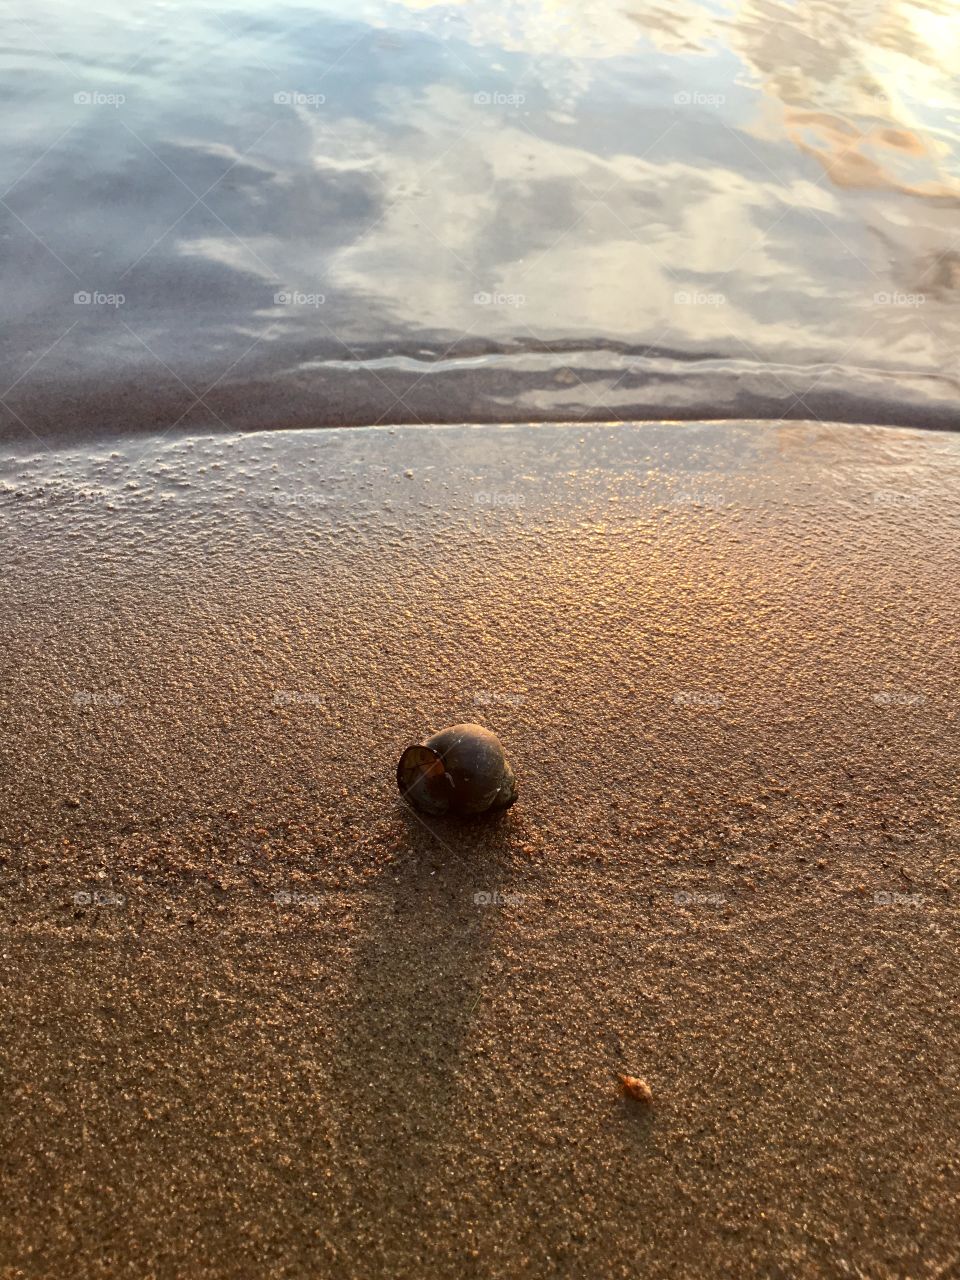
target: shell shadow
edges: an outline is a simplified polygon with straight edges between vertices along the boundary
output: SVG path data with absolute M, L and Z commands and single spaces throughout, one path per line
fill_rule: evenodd
M 647 1104 L 630 1099 L 620 1094 L 611 1105 L 611 1113 L 613 1121 L 621 1131 L 625 1137 L 632 1141 L 641 1143 L 644 1148 L 648 1147 L 653 1139 L 653 1132 L 657 1125 L 658 1120 L 656 1104 Z
M 510 874 L 513 827 L 505 812 L 468 820 L 423 818 L 399 801 L 403 825 L 402 846 L 388 868 L 366 886 L 358 919 L 362 931 L 341 1011 L 331 1082 L 342 1122 L 337 1139 L 338 1165 L 350 1181 L 349 1196 L 378 1206 L 378 1240 L 369 1246 L 388 1255 L 408 1239 L 412 1220 L 422 1238 L 441 1240 L 446 1235 L 444 1188 L 456 1174 L 449 1154 L 463 1139 L 456 1129 L 467 1121 L 458 1109 L 461 1078 L 470 1070 L 475 1051 L 470 1039 L 477 1009 L 487 988 L 491 951 L 496 943 L 498 912 L 485 909 L 481 900 Z

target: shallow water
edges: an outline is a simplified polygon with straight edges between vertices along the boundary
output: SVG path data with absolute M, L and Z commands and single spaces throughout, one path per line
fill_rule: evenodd
M 14 8 L 1 28 L 5 132 L 0 147 L 4 325 L 0 348 L 0 431 L 47 439 L 111 430 L 577 418 L 813 417 L 936 426 L 960 426 L 958 156 L 960 28 L 949 0 L 918 4 L 847 2 L 638 3 L 631 0 L 270 3 L 40 2 Z

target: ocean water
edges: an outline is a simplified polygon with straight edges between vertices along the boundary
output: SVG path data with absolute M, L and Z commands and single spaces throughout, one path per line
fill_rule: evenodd
M 960 170 L 960 23 L 952 0 L 741 0 L 737 3 L 622 0 L 321 0 L 317 3 L 38 0 L 6 6 L 2 22 L 0 434 L 7 439 L 56 440 L 100 433 L 428 422 L 651 418 L 816 418 L 940 427 L 960 426 Z

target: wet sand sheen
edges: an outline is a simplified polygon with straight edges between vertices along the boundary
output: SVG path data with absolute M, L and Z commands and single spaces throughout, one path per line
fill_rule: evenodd
M 3 1067 L 18 1118 L 2 1145 L 12 1210 L 1 1229 L 0 1263 L 29 1275 L 698 1275 L 942 1275 L 957 1252 L 956 1029 L 947 1004 L 957 976 L 956 817 L 960 443 L 953 436 L 846 426 L 651 425 L 336 431 L 112 443 L 91 456 L 40 453 L 3 461 L 4 687 L 0 829 L 4 851 Z M 464 824 L 422 819 L 398 807 L 393 773 L 399 748 L 443 724 L 478 719 L 500 734 L 521 780 L 521 801 L 500 819 Z M 654 1092 L 650 1108 L 619 1095 L 619 1074 L 642 1075 Z

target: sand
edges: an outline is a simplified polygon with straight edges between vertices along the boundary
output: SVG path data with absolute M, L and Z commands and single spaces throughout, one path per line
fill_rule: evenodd
M 387 429 L 113 441 L 89 451 L 6 450 L 0 487 L 3 654 L 0 797 L 4 1115 L 0 1276 L 20 1277 L 945 1277 L 958 1268 L 957 931 L 960 438 L 898 429 L 747 423 Z M 479 720 L 500 734 L 520 779 L 520 801 L 503 816 L 468 823 L 422 818 L 399 806 L 393 774 L 400 749 L 448 723 Z M 645 1080 L 653 1100 L 625 1096 L 621 1076 Z

